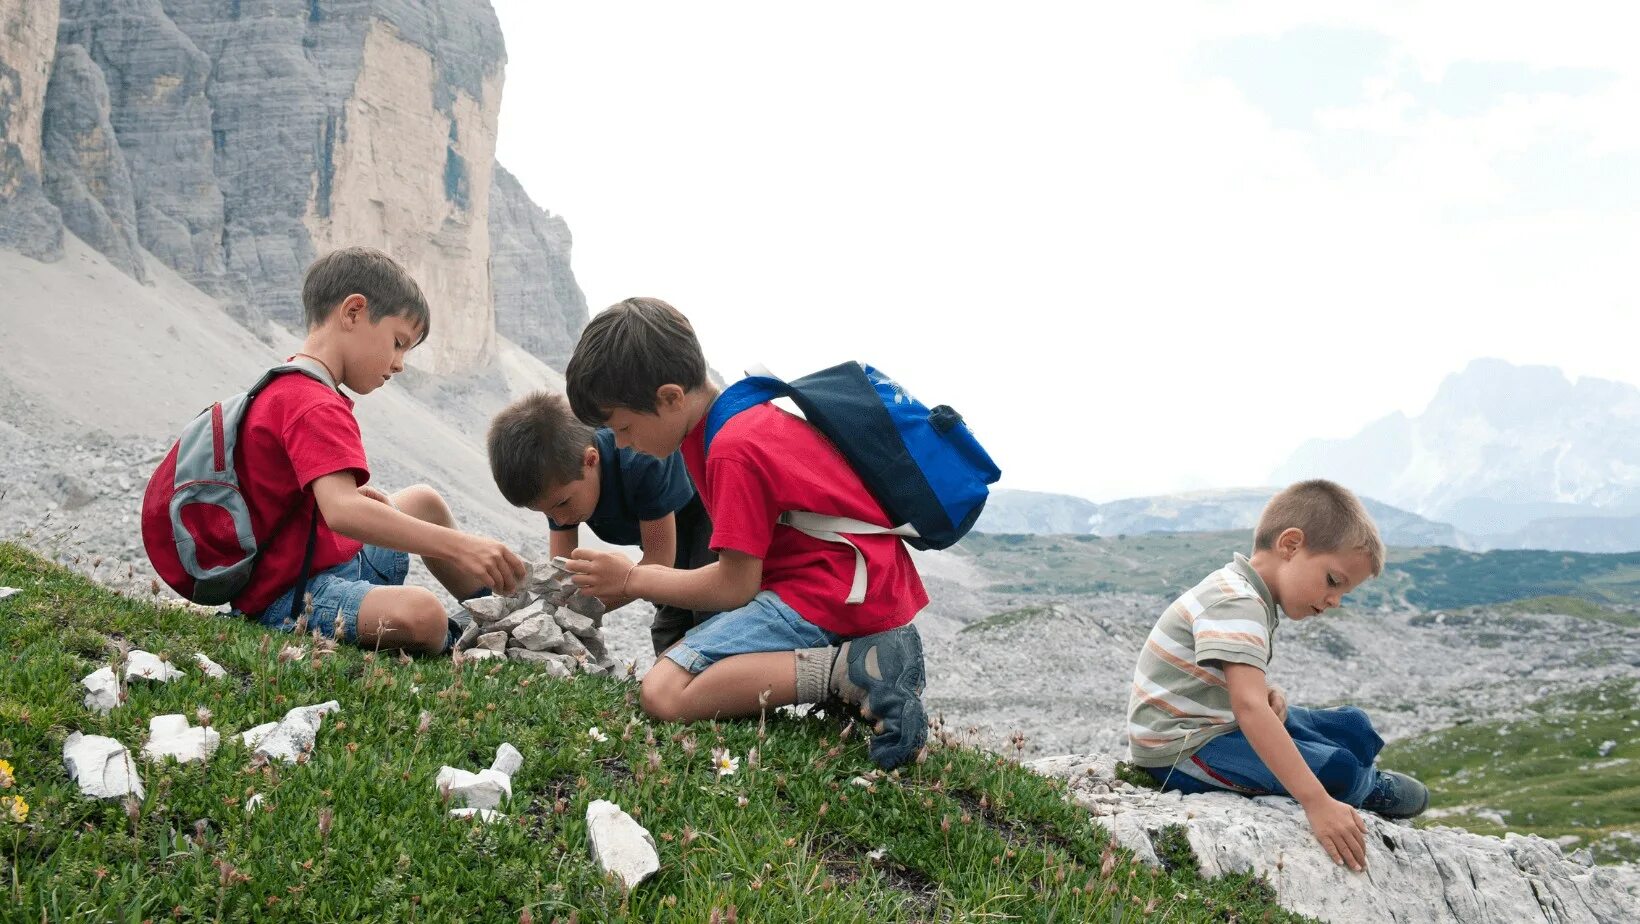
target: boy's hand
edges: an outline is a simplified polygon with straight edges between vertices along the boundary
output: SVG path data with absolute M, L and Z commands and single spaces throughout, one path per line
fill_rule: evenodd
M 458 568 L 481 581 L 498 595 L 510 595 L 524 579 L 527 573 L 527 568 L 524 562 L 504 544 L 496 540 L 469 534 L 462 534 L 462 540 L 457 553 L 447 559 Z
M 1268 702 L 1272 711 L 1284 724 L 1287 714 L 1287 699 L 1284 692 L 1281 688 L 1271 685 L 1268 690 Z
M 605 602 L 624 596 L 628 577 L 636 565 L 624 554 L 576 548 L 566 563 L 566 568 L 573 573 L 571 580 L 580 590 L 580 594 L 596 597 Z
M 1365 836 L 1366 828 L 1365 822 L 1354 808 L 1328 796 L 1304 808 L 1314 835 L 1334 861 L 1348 866 L 1352 871 L 1361 872 L 1366 866 Z

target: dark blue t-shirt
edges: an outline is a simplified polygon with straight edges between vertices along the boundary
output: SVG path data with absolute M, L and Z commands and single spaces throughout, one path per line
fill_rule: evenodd
M 601 481 L 598 503 L 586 523 L 601 540 L 617 545 L 635 546 L 640 544 L 640 521 L 658 520 L 683 508 L 696 493 L 679 452 L 664 459 L 658 459 L 629 448 L 617 448 L 612 430 L 600 427 L 595 434 L 595 444 L 598 449 Z M 549 518 L 549 526 L 555 530 L 572 530 L 574 525 L 562 526 Z

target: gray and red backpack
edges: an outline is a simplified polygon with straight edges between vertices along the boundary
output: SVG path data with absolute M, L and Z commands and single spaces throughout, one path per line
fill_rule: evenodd
M 188 425 L 151 477 L 143 498 L 141 521 L 144 546 L 156 573 L 178 594 L 194 602 L 214 606 L 230 602 L 248 583 L 260 552 L 309 506 L 311 511 L 307 543 L 290 618 L 294 620 L 304 599 L 314 551 L 318 519 L 317 503 L 295 506 L 278 520 L 268 536 L 257 537 L 235 465 L 236 450 L 251 403 L 272 381 L 285 374 L 303 374 L 331 388 L 336 387 L 324 365 L 303 357 L 268 369 L 248 391 L 209 406 Z

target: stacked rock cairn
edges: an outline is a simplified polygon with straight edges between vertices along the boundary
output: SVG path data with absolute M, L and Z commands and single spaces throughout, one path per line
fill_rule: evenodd
M 580 595 L 561 559 L 533 564 L 523 587 L 512 595 L 481 597 L 464 601 L 463 606 L 472 619 L 456 642 L 454 656 L 462 660 L 506 659 L 539 665 L 548 675 L 565 678 L 576 672 L 610 675 L 617 666 L 609 654 L 601 633 L 604 607 L 596 598 Z

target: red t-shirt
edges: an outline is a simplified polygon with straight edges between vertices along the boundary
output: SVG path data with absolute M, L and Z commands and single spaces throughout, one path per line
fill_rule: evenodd
M 360 485 L 370 477 L 352 399 L 302 374 L 292 373 L 277 378 L 250 404 L 236 452 L 236 464 L 256 535 L 265 543 L 246 588 L 232 601 L 235 608 L 245 613 L 258 614 L 299 579 L 314 501 L 306 489 L 318 477 L 351 469 Z M 363 544 L 333 532 L 320 514 L 311 570 L 313 574 L 351 559 Z
M 865 555 L 868 588 L 863 603 L 847 604 L 856 566 L 854 552 L 848 546 L 814 538 L 776 522 L 782 511 L 803 511 L 890 526 L 888 517 L 832 443 L 805 421 L 768 403 L 735 414 L 715 436 L 709 459 L 704 452 L 704 420 L 688 434 L 682 446 L 683 458 L 713 525 L 712 548 L 734 550 L 763 560 L 761 589 L 776 592 L 787 605 L 816 626 L 848 636 L 866 635 L 905 625 L 927 604 L 928 597 L 907 548 L 899 537 L 882 535 L 848 536 Z

